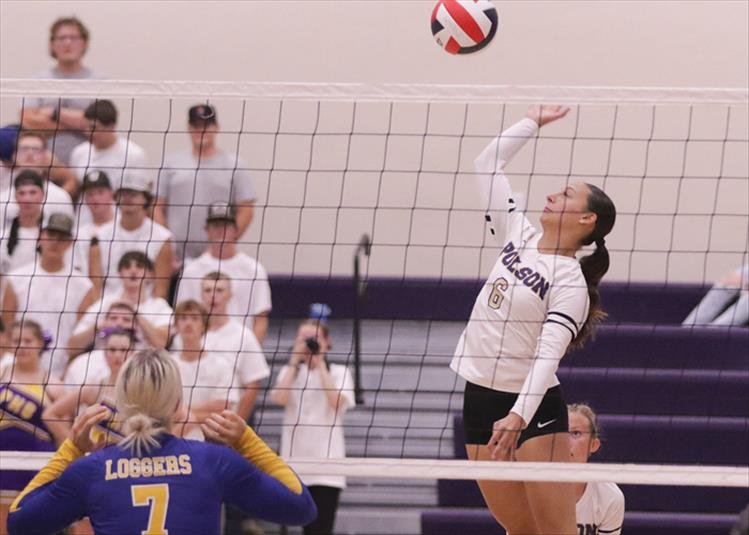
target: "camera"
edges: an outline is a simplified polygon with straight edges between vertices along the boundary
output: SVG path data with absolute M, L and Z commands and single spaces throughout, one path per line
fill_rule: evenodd
M 312 355 L 317 355 L 320 351 L 320 345 L 316 338 L 312 337 L 308 337 L 305 341 L 306 346 Z

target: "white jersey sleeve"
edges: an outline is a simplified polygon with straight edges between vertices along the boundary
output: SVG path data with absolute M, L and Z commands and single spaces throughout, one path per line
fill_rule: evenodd
M 549 308 L 539 338 L 535 356 L 517 399 L 511 411 L 521 416 L 527 425 L 530 422 L 539 406 L 547 390 L 556 383 L 556 372 L 562 357 L 566 354 L 568 346 L 576 337 L 587 318 L 589 303 L 587 287 L 579 269 L 576 276 L 561 276 L 554 283 L 549 292 Z
M 537 123 L 527 117 L 506 130 L 486 147 L 474 162 L 476 187 L 483 207 L 486 212 L 486 219 L 490 226 L 490 231 L 499 245 L 504 245 L 508 234 L 514 225 L 518 224 L 522 227 L 526 226 L 525 217 L 515 210 L 515 203 L 509 182 L 504 173 L 504 168 L 531 137 L 537 134 L 539 127 Z

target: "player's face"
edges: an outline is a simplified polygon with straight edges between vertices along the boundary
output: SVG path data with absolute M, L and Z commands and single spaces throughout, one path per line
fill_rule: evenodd
M 237 242 L 237 228 L 234 223 L 221 221 L 212 221 L 206 224 L 206 233 L 209 240 L 213 243 Z
M 222 279 L 220 280 L 203 280 L 201 286 L 201 295 L 203 303 L 211 312 L 222 310 L 228 303 L 231 298 L 230 281 Z
M 202 315 L 194 313 L 187 313 L 178 317 L 175 321 L 175 325 L 178 332 L 182 338 L 193 339 L 202 336 L 205 331 L 205 327 Z
M 16 188 L 15 192 L 15 196 L 19 211 L 19 215 L 35 215 L 41 213 L 41 210 L 44 198 L 44 193 L 42 189 L 34 185 L 28 184 Z
M 128 357 L 131 348 L 130 343 L 130 339 L 128 336 L 120 334 L 113 334 L 108 337 L 106 341 L 105 352 L 105 357 L 108 365 L 112 373 L 116 375 Z
M 590 455 L 599 449 L 600 445 L 600 440 L 592 436 L 590 423 L 586 417 L 581 414 L 574 412 L 569 412 L 569 431 L 572 462 L 586 463 Z
M 590 194 L 590 190 L 584 182 L 574 182 L 561 191 L 547 196 L 547 201 L 540 219 L 545 229 L 550 227 L 563 230 L 568 229 L 572 230 L 579 227 L 581 217 L 591 212 L 588 209 L 588 198 Z
M 87 44 L 81 35 L 77 26 L 73 25 L 62 25 L 57 30 L 50 43 L 50 50 L 54 57 L 60 62 L 67 63 L 80 61 L 87 49 Z
M 33 329 L 25 328 L 13 328 L 12 344 L 15 349 L 15 356 L 17 360 L 23 364 L 29 363 L 39 358 L 43 345 L 43 341 L 35 336 Z
M 40 234 L 39 245 L 42 257 L 50 259 L 59 259 L 63 257 L 70 246 L 72 242 L 71 238 L 63 233 L 49 230 L 42 230 Z
M 125 288 L 125 289 L 133 291 L 140 290 L 145 285 L 150 274 L 146 268 L 147 267 L 139 266 L 135 263 L 132 262 L 119 271 L 119 275 Z

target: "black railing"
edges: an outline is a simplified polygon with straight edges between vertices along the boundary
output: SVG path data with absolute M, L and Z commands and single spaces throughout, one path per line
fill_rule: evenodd
M 353 294 L 353 329 L 354 359 L 354 382 L 355 400 L 358 406 L 364 404 L 363 390 L 361 386 L 361 318 L 364 298 L 366 291 L 366 281 L 361 281 L 360 259 L 361 255 L 369 257 L 371 250 L 371 245 L 369 236 L 365 234 L 361 238 L 354 255 Z

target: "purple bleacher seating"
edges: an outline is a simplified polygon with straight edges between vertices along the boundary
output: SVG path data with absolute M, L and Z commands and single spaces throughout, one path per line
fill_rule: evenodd
M 733 370 L 745 371 L 749 370 L 749 329 L 742 327 L 698 327 L 627 325 L 604 325 L 599 328 L 596 339 L 588 344 L 582 350 L 572 352 L 563 358 L 562 364 L 571 367 L 612 367 Z
M 472 306 L 484 280 L 407 278 L 368 278 L 366 303 L 363 311 L 364 317 L 374 319 L 394 319 L 464 321 L 469 317 Z M 601 286 L 602 304 L 609 314 L 609 323 L 679 324 L 706 293 L 707 287 L 699 284 L 682 284 L 605 282 Z M 342 277 L 272 276 L 270 282 L 274 297 L 273 317 L 305 317 L 307 303 L 325 301 L 336 311 L 336 317 L 347 318 L 353 315 L 353 284 L 351 279 Z
M 725 535 L 736 520 L 738 515 L 711 514 L 653 513 L 626 512 L 622 532 L 631 535 Z M 421 516 L 421 535 L 449 535 L 462 534 L 505 535 L 505 531 L 497 523 L 487 509 L 438 509 L 423 512 Z
M 655 369 L 639 368 L 561 367 L 558 373 L 565 399 L 568 403 L 587 402 L 601 414 L 630 414 L 649 415 L 665 414 L 677 416 L 727 416 L 746 417 L 749 409 L 749 371 Z

